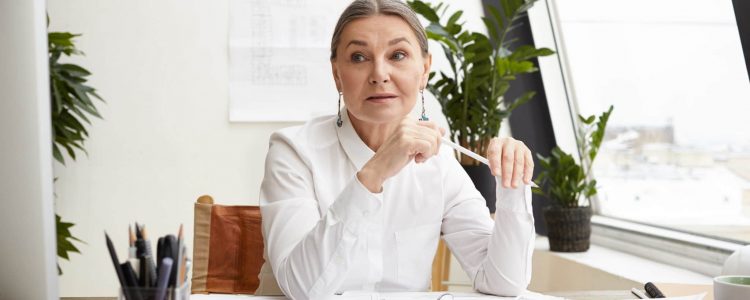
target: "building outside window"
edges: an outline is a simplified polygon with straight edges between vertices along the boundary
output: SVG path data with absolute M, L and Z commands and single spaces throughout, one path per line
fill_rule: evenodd
M 559 33 L 567 54 L 569 76 L 577 109 L 582 115 L 599 114 L 613 103 L 615 107 L 601 151 L 594 167 L 594 174 L 599 182 L 598 209 L 602 215 L 742 242 L 750 242 L 750 87 L 731 0 L 723 0 L 710 2 L 691 0 L 565 0 L 556 2 L 559 21 Z

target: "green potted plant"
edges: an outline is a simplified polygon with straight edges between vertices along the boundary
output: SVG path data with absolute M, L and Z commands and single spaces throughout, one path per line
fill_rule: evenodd
M 592 210 L 589 199 L 597 193 L 596 181 L 591 174 L 591 169 L 604 137 L 607 123 L 613 110 L 613 105 L 608 110 L 602 113 L 598 118 L 594 115 L 585 118 L 579 114 L 579 120 L 582 124 L 578 126 L 577 135 L 578 152 L 581 156 L 581 163 L 577 162 L 573 156 L 563 151 L 557 146 L 552 149 L 551 156 L 545 157 L 537 154 L 541 171 L 534 182 L 540 187 L 532 189 L 534 193 L 542 195 L 552 200 L 553 204 L 543 209 L 544 220 L 547 227 L 550 250 L 562 252 L 582 252 L 588 250 L 590 243 Z
M 459 144 L 485 157 L 491 139 L 499 134 L 501 124 L 511 113 L 514 109 L 528 101 L 535 95 L 535 91 L 529 91 L 515 99 L 505 99 L 504 95 L 517 75 L 535 72 L 538 70 L 533 62 L 533 58 L 554 54 L 552 50 L 545 48 L 538 49 L 529 45 L 516 45 L 515 40 L 508 37 L 509 33 L 518 27 L 518 21 L 533 4 L 536 0 L 506 0 L 500 1 L 502 12 L 492 6 L 487 6 L 490 16 L 482 18 L 489 35 L 464 29 L 460 21 L 463 11 L 457 10 L 442 22 L 448 10 L 448 6 L 441 3 L 431 5 L 418 0 L 407 2 L 413 10 L 430 22 L 426 29 L 428 38 L 439 42 L 450 66 L 450 72 L 431 72 L 427 89 L 437 98 L 447 119 L 451 138 Z M 483 195 L 491 212 L 495 211 L 495 180 L 488 167 L 467 156 L 459 154 L 458 158 L 477 188 Z
M 103 101 L 93 88 L 85 84 L 90 72 L 75 64 L 59 62 L 62 56 L 83 55 L 83 53 L 75 47 L 73 39 L 79 35 L 66 32 L 48 32 L 48 49 L 49 59 L 51 114 L 53 137 L 52 145 L 54 158 L 64 166 L 65 162 L 61 148 L 75 161 L 76 157 L 75 148 L 86 153 L 83 143 L 89 135 L 83 123 L 90 124 L 90 117 L 102 118 L 92 100 L 94 98 Z M 68 222 L 64 222 L 60 216 L 56 214 L 57 242 L 57 251 L 58 257 L 69 260 L 69 253 L 81 253 L 73 242 L 82 242 L 81 240 L 73 236 L 70 230 L 75 224 Z M 62 275 L 62 271 L 58 263 L 58 273 Z

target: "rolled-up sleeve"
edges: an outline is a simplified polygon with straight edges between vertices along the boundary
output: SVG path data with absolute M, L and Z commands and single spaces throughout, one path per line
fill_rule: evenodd
M 443 237 L 449 248 L 473 282 L 473 288 L 480 292 L 502 296 L 517 296 L 526 290 L 531 278 L 531 262 L 535 237 L 534 222 L 531 207 L 531 191 L 529 186 L 522 186 L 515 189 L 505 189 L 497 182 L 497 207 L 493 223 L 484 200 L 458 162 L 451 157 L 444 171 L 446 204 L 442 227 Z
M 367 229 L 371 216 L 378 213 L 382 206 L 382 195 L 369 192 L 354 175 L 325 214 L 321 215 L 318 202 L 315 196 L 310 169 L 291 141 L 279 133 L 271 136 L 270 146 L 266 161 L 265 174 L 261 187 L 260 199 L 265 245 L 268 259 L 279 286 L 287 297 L 294 299 L 317 299 L 326 297 L 334 294 L 346 277 L 350 267 L 356 259 L 366 256 L 366 245 L 361 239 Z

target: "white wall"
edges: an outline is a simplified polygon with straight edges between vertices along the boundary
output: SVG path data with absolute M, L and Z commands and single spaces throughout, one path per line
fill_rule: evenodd
M 87 55 L 73 60 L 93 72 L 90 82 L 108 103 L 98 105 L 105 120 L 96 120 L 90 127 L 90 139 L 84 144 L 90 155 L 68 162 L 66 166 L 55 164 L 57 210 L 64 219 L 76 223 L 73 233 L 88 244 L 79 246 L 84 254 L 71 256 L 72 261 L 61 263 L 64 274 L 60 280 L 60 296 L 116 296 L 116 277 L 105 247 L 103 231 L 107 231 L 113 239 L 122 260 L 126 256 L 127 226 L 135 221 L 145 223 L 152 237 L 176 232 L 180 223 L 186 225 L 188 247 L 192 241 L 192 204 L 199 195 L 210 194 L 221 204 L 257 204 L 268 139 L 273 130 L 292 125 L 292 123 L 229 123 L 227 89 L 227 33 L 228 1 L 144 0 L 118 1 L 48 0 L 51 30 L 83 33 L 77 44 Z M 456 1 L 453 7 L 468 9 L 464 16 L 481 14 L 480 2 Z M 434 100 L 427 106 L 434 114 L 437 109 Z M 442 52 L 435 53 L 438 66 Z M 481 20 L 477 19 L 472 24 L 481 26 Z M 432 46 L 433 53 L 441 48 Z M 337 99 L 331 98 L 331 108 Z
M 61 296 L 104 296 L 116 294 L 116 277 L 106 252 L 103 234 L 104 229 L 111 235 L 122 259 L 126 256 L 127 226 L 135 221 L 145 223 L 152 237 L 176 232 L 180 223 L 186 225 L 189 246 L 192 240 L 192 204 L 199 195 L 209 194 L 222 204 L 256 204 L 268 137 L 272 131 L 291 124 L 228 123 L 227 76 L 227 1 L 61 1 L 51 0 L 48 7 L 52 29 L 84 34 L 78 40 L 78 47 L 86 53 L 85 57 L 74 60 L 92 72 L 91 83 L 108 103 L 98 105 L 105 120 L 94 121 L 86 147 L 90 155 L 68 162 L 67 166 L 55 165 L 57 209 L 64 218 L 76 223 L 73 233 L 88 243 L 81 246 L 82 255 L 73 255 L 72 262 L 61 264 L 64 272 L 60 282 Z

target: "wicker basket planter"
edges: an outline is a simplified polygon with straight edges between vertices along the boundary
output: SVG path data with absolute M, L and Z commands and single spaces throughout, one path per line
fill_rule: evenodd
M 551 251 L 560 252 L 583 252 L 588 250 L 590 245 L 592 211 L 590 206 L 574 208 L 565 208 L 557 206 L 547 206 L 543 211 L 548 233 L 549 246 Z

